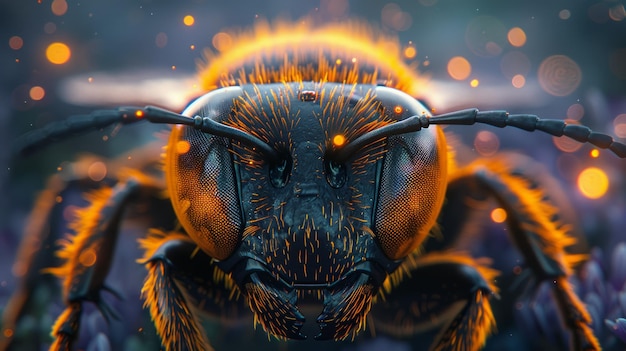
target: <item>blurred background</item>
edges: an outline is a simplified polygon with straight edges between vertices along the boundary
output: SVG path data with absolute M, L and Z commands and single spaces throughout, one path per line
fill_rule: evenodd
M 467 107 L 506 109 L 513 113 L 532 113 L 544 118 L 564 119 L 619 138 L 626 138 L 626 12 L 623 1 L 571 1 L 567 0 L 491 1 L 414 0 L 393 2 L 368 0 L 272 1 L 145 0 L 96 2 L 65 0 L 31 0 L 27 1 L 3 1 L 0 5 L 0 143 L 4 151 L 0 155 L 0 306 L 4 305 L 17 282 L 12 266 L 25 222 L 36 194 L 44 188 L 47 176 L 62 172 L 78 153 L 94 153 L 94 159 L 121 156 L 125 151 L 154 140 L 161 127 L 142 125 L 106 129 L 55 144 L 26 158 L 11 156 L 11 145 L 16 136 L 74 114 L 85 113 L 97 108 L 131 104 L 154 104 L 181 111 L 190 98 L 200 93 L 193 76 L 206 48 L 216 53 L 230 46 L 229 29 L 248 28 L 260 20 L 308 18 L 318 24 L 358 19 L 399 38 L 404 58 L 433 82 L 423 100 L 438 112 Z M 626 316 L 626 297 L 622 277 L 615 278 L 620 263 L 626 264 L 626 252 L 619 243 L 626 241 L 625 162 L 608 152 L 562 138 L 517 130 L 476 126 L 468 128 L 448 128 L 463 157 L 490 157 L 502 151 L 518 151 L 543 164 L 548 178 L 555 180 L 558 193 L 564 196 L 563 215 L 575 223 L 574 232 L 581 234 L 581 250 L 593 252 L 591 261 L 579 273 L 580 294 L 589 299 L 603 343 L 616 350 L 625 348 L 603 322 Z M 496 337 L 487 344 L 488 349 L 532 347 L 528 334 L 551 340 L 556 350 L 564 345 L 550 324 L 550 312 L 515 302 L 509 309 Z M 490 230 L 503 235 L 496 207 L 487 218 Z M 406 340 L 397 342 L 383 339 L 389 349 L 420 349 Z M 94 161 L 87 165 L 87 174 L 95 180 L 107 171 Z M 348 349 L 376 349 L 380 340 L 342 345 Z M 484 254 L 507 252 L 493 244 L 475 250 Z M 503 262 L 502 272 L 511 273 L 517 265 Z

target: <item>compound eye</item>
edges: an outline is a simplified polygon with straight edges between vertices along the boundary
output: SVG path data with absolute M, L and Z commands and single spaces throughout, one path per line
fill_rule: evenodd
M 405 257 L 421 244 L 435 224 L 437 217 L 442 205 L 446 186 L 446 163 L 445 142 L 442 134 L 437 128 L 388 138 L 388 151 L 385 158 L 379 185 L 379 198 L 376 207 L 374 226 L 379 245 L 385 254 L 391 259 L 399 259 Z
M 167 150 L 166 175 L 172 203 L 181 225 L 202 250 L 212 257 L 221 260 L 230 256 L 239 245 L 242 231 L 241 211 L 232 157 L 228 149 L 228 141 L 221 137 L 212 136 L 188 127 L 174 127 Z M 177 146 L 186 143 L 186 147 L 181 148 Z

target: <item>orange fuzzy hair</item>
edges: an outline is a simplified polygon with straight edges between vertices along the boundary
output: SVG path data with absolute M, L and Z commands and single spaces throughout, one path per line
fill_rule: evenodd
M 227 33 L 233 42 L 218 55 L 212 52 L 205 53 L 207 63 L 199 68 L 201 85 L 204 90 L 208 91 L 227 86 L 251 83 L 261 84 L 282 82 L 323 81 L 350 84 L 382 84 L 405 92 L 416 97 L 426 90 L 426 79 L 418 74 L 415 68 L 408 65 L 401 59 L 401 46 L 396 39 L 383 34 L 362 23 L 354 22 L 317 26 L 306 20 L 295 23 L 280 22 L 273 27 L 264 21 L 259 22 L 251 32 Z

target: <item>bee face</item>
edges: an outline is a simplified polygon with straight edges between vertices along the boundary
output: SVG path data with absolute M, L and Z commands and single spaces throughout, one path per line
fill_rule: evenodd
M 433 225 L 445 191 L 445 140 L 436 128 L 376 141 L 359 150 L 347 160 L 335 161 L 337 152 L 363 135 L 409 116 L 425 113 L 425 107 L 404 93 L 375 85 L 301 82 L 260 85 L 253 84 L 216 90 L 199 99 L 184 112 L 187 116 L 204 115 L 244 131 L 268 144 L 280 157 L 273 162 L 253 148 L 222 137 L 208 136 L 189 127 L 176 127 L 172 133 L 168 148 L 166 170 L 174 207 L 185 229 L 212 258 L 226 259 L 235 252 L 264 262 L 269 270 L 296 284 L 315 284 L 335 282 L 354 267 L 368 260 L 386 261 L 404 257 L 421 242 Z

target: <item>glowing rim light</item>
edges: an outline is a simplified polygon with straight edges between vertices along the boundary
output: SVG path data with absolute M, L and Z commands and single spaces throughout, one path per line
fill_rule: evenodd
M 348 84 L 357 83 L 375 84 L 383 76 L 388 82 L 390 87 L 403 91 L 413 96 L 421 96 L 428 86 L 428 79 L 418 74 L 415 69 L 406 64 L 402 55 L 402 47 L 395 37 L 387 36 L 364 23 L 355 21 L 319 27 L 314 27 L 312 22 L 302 21 L 297 23 L 279 22 L 271 25 L 266 21 L 257 22 L 252 31 L 228 34 L 232 41 L 227 50 L 216 48 L 221 54 L 205 51 L 205 64 L 201 64 L 200 77 L 202 89 L 208 91 L 221 87 L 230 86 L 233 79 L 242 79 L 239 75 L 241 67 L 256 62 L 266 62 L 272 59 L 283 60 L 285 53 L 301 60 L 322 55 L 332 58 L 332 61 L 320 63 L 320 67 L 302 72 L 292 79 L 305 80 L 321 80 L 328 76 L 339 76 L 343 80 L 342 69 L 333 70 L 335 66 L 327 65 L 340 59 L 344 63 L 358 61 L 361 67 L 376 67 L 376 74 L 349 75 Z M 279 71 L 261 70 L 266 73 L 263 78 L 265 83 L 274 81 L 275 76 L 285 77 Z M 258 77 L 252 75 L 243 77 L 248 82 L 255 82 Z M 281 69 L 290 69 L 295 65 L 289 65 Z M 350 72 L 348 66 L 345 72 Z
M 577 184 L 580 191 L 585 197 L 592 199 L 596 199 L 600 198 L 606 194 L 608 190 L 609 184 L 609 180 L 607 175 L 602 169 L 595 167 L 588 167 L 583 170 L 579 175 L 577 179 Z

